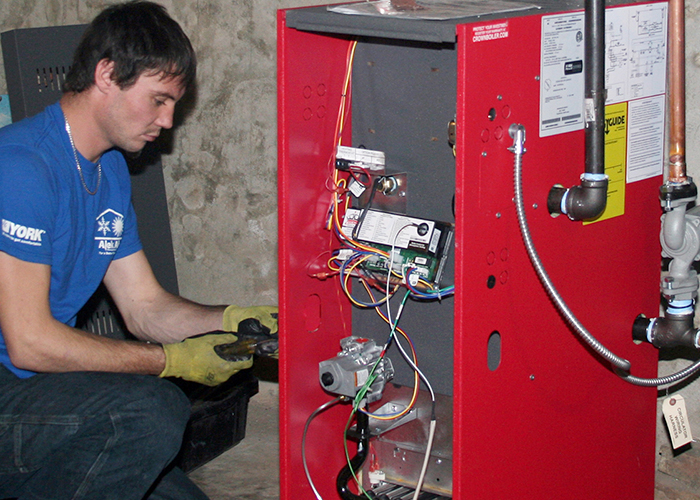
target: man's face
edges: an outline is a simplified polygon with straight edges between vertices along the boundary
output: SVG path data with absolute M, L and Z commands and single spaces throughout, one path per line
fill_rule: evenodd
M 154 141 L 159 135 L 162 129 L 170 129 L 173 124 L 173 116 L 175 105 L 183 95 L 185 91 L 179 78 L 163 78 L 162 73 L 143 73 L 130 88 L 121 89 L 115 85 L 112 89 L 109 103 L 103 124 L 109 143 L 128 152 L 138 152 L 142 150 L 146 143 Z

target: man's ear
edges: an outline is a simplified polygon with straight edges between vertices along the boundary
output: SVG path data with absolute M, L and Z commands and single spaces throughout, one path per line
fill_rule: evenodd
M 97 89 L 104 93 L 108 92 L 112 88 L 117 85 L 113 78 L 114 74 L 114 62 L 105 58 L 99 61 L 96 66 L 94 75 L 95 85 Z

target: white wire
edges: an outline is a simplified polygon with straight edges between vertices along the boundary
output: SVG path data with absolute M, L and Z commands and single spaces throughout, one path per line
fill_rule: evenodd
M 423 485 L 424 479 L 426 474 L 429 461 L 432 449 L 435 432 L 436 424 L 436 420 L 431 418 L 428 442 L 425 456 L 418 482 L 414 493 L 413 500 L 417 500 Z
M 401 353 L 405 360 L 409 365 L 411 369 L 412 369 L 416 372 L 426 385 L 431 395 L 431 399 L 434 404 L 436 398 L 432 386 L 427 378 L 417 366 L 410 358 L 399 341 L 398 335 L 395 340 L 397 347 Z
M 311 478 L 306 459 L 305 450 L 305 444 L 307 432 L 311 422 L 318 414 L 339 402 L 342 398 L 342 396 L 338 396 L 338 397 L 319 406 L 309 417 L 306 422 L 302 437 L 302 447 L 301 445 L 303 467 L 304 467 L 306 477 L 310 485 L 317 500 L 323 500 L 320 494 L 316 488 Z
M 389 257 L 386 285 L 386 302 L 387 318 L 391 327 L 391 332 L 390 337 L 394 336 L 396 327 L 398 322 L 398 316 L 395 322 L 392 319 L 390 307 L 390 300 L 391 296 L 390 294 L 391 274 L 393 266 L 393 258 L 397 240 L 400 233 L 408 227 L 418 226 L 414 223 L 409 223 L 399 229 L 394 236 Z
M 414 495 L 413 500 L 417 500 L 419 494 L 422 486 L 427 469 L 432 449 L 434 434 L 435 433 L 436 421 L 433 416 L 431 419 L 429 437 L 423 464 Z M 402 355 L 411 368 L 416 371 L 421 379 L 426 385 L 431 395 L 431 399 L 434 407 L 436 399 L 432 386 L 427 378 L 410 358 L 399 341 L 398 336 L 395 339 L 396 344 Z
M 402 302 L 397 313 L 395 320 L 392 319 L 390 308 L 390 282 L 394 253 L 398 236 L 402 231 L 408 227 L 417 226 L 413 223 L 409 223 L 398 230 L 393 240 L 389 260 L 386 287 L 386 300 L 387 316 L 391 329 L 390 339 L 394 336 L 405 302 Z M 436 420 L 431 417 L 429 435 L 426 452 L 418 482 L 414 493 L 413 500 L 417 500 L 421 490 L 427 470 L 431 454 L 436 425 Z M 424 381 L 431 395 L 431 399 L 434 407 L 436 397 L 431 384 L 427 378 L 417 366 L 410 358 L 399 341 L 398 336 L 395 340 L 397 346 L 405 360 L 414 371 L 419 375 L 420 379 Z

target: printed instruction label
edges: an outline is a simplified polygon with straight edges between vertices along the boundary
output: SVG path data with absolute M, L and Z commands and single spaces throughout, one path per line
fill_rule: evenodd
M 584 97 L 584 18 L 582 13 L 548 16 L 542 17 L 541 44 L 540 92 L 540 137 L 544 137 L 582 129 L 584 125 L 583 113 Z
M 628 111 L 629 120 L 628 129 L 628 138 L 627 183 L 638 181 L 663 174 L 664 157 L 665 105 L 665 94 L 629 102 Z
M 667 52 L 666 39 L 668 7 L 666 3 L 658 3 L 625 7 L 606 10 L 606 19 L 605 84 L 607 92 L 607 104 L 642 98 L 664 93 L 666 85 L 666 56 Z
M 666 90 L 666 39 L 668 8 L 666 3 L 656 3 L 606 9 L 605 83 L 607 92 L 606 104 L 612 104 L 664 94 Z M 582 129 L 584 125 L 584 12 L 542 17 L 540 80 L 540 138 Z
M 677 449 L 691 442 L 692 438 L 685 402 L 683 397 L 679 395 L 675 395 L 665 399 L 662 404 L 662 409 L 667 425 L 671 439 L 673 448 Z

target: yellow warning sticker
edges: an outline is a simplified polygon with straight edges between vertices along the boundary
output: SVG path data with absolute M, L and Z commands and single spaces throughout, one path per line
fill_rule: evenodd
M 596 219 L 584 222 L 584 225 L 612 218 L 624 214 L 625 204 L 626 172 L 627 119 L 627 102 L 622 103 L 606 106 L 605 121 L 605 172 L 609 178 L 606 208 L 604 212 Z

